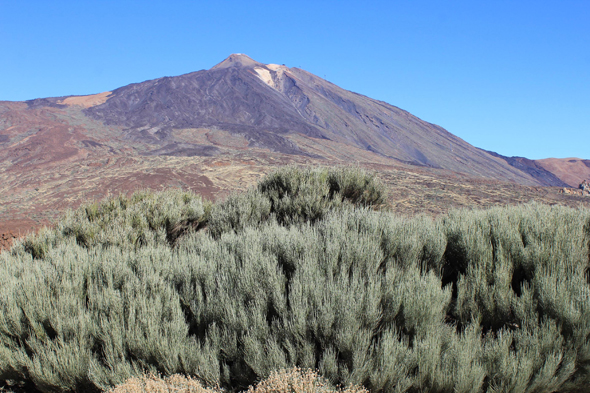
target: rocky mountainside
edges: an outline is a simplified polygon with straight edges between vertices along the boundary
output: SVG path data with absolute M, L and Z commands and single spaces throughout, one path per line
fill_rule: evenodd
M 304 70 L 273 64 L 262 64 L 242 54 L 234 54 L 210 69 L 137 83 L 95 95 L 41 98 L 24 102 L 0 101 L 0 233 L 24 231 L 50 221 L 65 209 L 85 201 L 144 188 L 159 189 L 171 187 L 190 189 L 210 198 L 222 197 L 232 190 L 245 188 L 274 167 L 287 164 L 314 165 L 356 164 L 376 170 L 392 185 L 392 204 L 402 212 L 413 214 L 421 211 L 435 214 L 453 207 L 480 207 L 538 199 L 554 203 L 566 197 L 538 187 L 578 185 L 587 173 L 585 161 L 573 162 L 533 161 L 517 157 L 505 157 L 479 149 L 441 128 L 387 103 L 345 90 Z

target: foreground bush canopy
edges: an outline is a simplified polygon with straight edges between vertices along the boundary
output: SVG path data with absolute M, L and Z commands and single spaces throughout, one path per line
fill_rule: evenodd
M 254 188 L 214 205 L 186 192 L 141 193 L 88 205 L 67 214 L 57 226 L 20 242 L 0 256 L 0 381 L 39 391 L 89 391 L 107 389 L 146 372 L 189 375 L 209 386 L 219 386 L 230 391 L 245 389 L 280 369 L 298 367 L 315 369 L 333 385 L 363 385 L 372 392 L 585 392 L 590 384 L 590 289 L 589 266 L 590 211 L 534 204 L 481 211 L 458 210 L 435 220 L 427 217 L 401 218 L 386 211 L 384 187 L 373 177 L 358 169 L 302 169 L 287 167 L 265 178 Z

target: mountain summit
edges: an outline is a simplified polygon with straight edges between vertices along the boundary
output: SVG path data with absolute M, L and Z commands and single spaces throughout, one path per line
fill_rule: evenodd
M 211 70 L 228 68 L 231 67 L 246 67 L 263 66 L 265 65 L 254 60 L 248 56 L 240 53 L 236 53 L 231 55 L 220 63 L 211 68 Z

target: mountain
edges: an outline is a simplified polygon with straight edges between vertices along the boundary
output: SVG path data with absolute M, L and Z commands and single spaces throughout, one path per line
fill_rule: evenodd
M 83 115 L 99 122 L 106 127 L 115 127 L 120 131 L 116 138 L 123 140 L 134 149 L 144 155 L 191 156 L 214 156 L 221 153 L 224 139 L 237 141 L 246 147 L 267 149 L 273 152 L 327 159 L 357 159 L 360 152 L 369 153 L 394 162 L 449 170 L 486 178 L 510 181 L 528 185 L 565 185 L 561 180 L 539 165 L 524 165 L 520 161 L 476 148 L 440 127 L 424 121 L 392 105 L 348 91 L 303 70 L 274 64 L 262 64 L 243 54 L 234 54 L 210 69 L 173 77 L 166 77 L 126 86 L 93 96 L 48 98 L 27 101 L 28 109 L 82 107 Z M 217 134 L 218 143 L 203 140 L 204 130 Z
M 60 212 L 84 201 L 143 188 L 159 189 L 170 187 L 188 188 L 211 198 L 222 197 L 232 190 L 246 187 L 274 167 L 287 164 L 320 165 L 356 164 L 376 170 L 395 187 L 396 205 L 402 211 L 437 213 L 455 207 L 476 207 L 541 198 L 555 203 L 562 198 L 537 186 L 575 185 L 575 180 L 563 167 L 516 157 L 508 158 L 475 147 L 438 126 L 424 121 L 397 107 L 341 88 L 302 69 L 258 62 L 243 54 L 234 54 L 210 69 L 173 77 L 165 77 L 129 85 L 96 95 L 40 98 L 23 102 L 0 101 L 0 233 L 7 228 L 24 230 L 52 220 Z
M 325 158 L 324 149 L 346 150 L 350 147 L 374 153 L 386 158 L 410 164 L 451 170 L 489 178 L 508 180 L 530 185 L 539 183 L 528 174 L 516 169 L 503 160 L 474 147 L 438 126 L 423 121 L 407 112 L 386 103 L 345 90 L 301 69 L 271 64 L 262 64 L 242 54 L 234 54 L 211 69 L 174 77 L 167 77 L 130 85 L 114 90 L 104 103 L 86 109 L 85 114 L 108 125 L 123 127 L 127 139 L 157 145 L 149 154 L 194 155 L 213 154 L 217 152 L 199 144 L 176 136 L 184 130 L 199 128 L 220 130 L 245 137 L 249 146 L 266 148 L 276 152 Z

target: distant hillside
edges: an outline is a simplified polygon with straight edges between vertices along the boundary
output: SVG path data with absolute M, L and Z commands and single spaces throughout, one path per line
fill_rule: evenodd
M 508 164 L 521 171 L 527 173 L 543 186 L 559 186 L 561 187 L 570 185 L 562 178 L 563 174 L 558 175 L 552 171 L 546 168 L 538 161 L 528 159 L 524 157 L 511 157 L 503 156 L 494 152 L 488 151 L 493 156 L 501 158 L 508 163 Z
M 546 170 L 552 172 L 570 186 L 577 188 L 583 180 L 590 180 L 590 160 L 575 158 L 555 159 L 557 158 L 547 158 L 549 159 L 536 160 L 537 164 Z

